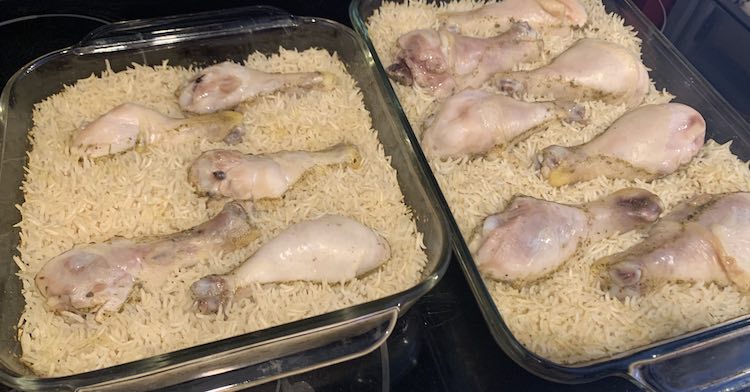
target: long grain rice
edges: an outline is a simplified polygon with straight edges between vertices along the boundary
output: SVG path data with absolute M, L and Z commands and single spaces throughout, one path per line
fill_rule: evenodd
M 194 266 L 171 272 L 167 282 L 157 289 L 136 288 L 129 303 L 99 324 L 91 316 L 57 315 L 45 309 L 43 299 L 34 286 L 34 274 L 51 258 L 76 245 L 104 241 L 115 236 L 133 238 L 171 233 L 194 226 L 212 217 L 223 205 L 198 196 L 187 180 L 187 168 L 202 151 L 227 146 L 196 139 L 188 143 L 154 145 L 141 152 L 131 151 L 119 155 L 81 162 L 67 151 L 72 131 L 84 122 L 92 120 L 124 101 L 139 103 L 176 117 L 181 115 L 174 93 L 196 71 L 165 65 L 150 68 L 136 64 L 122 72 L 109 71 L 81 80 L 37 105 L 33 114 L 32 145 L 24 185 L 25 201 L 22 207 L 20 259 L 15 260 L 20 268 L 26 307 L 19 324 L 22 360 L 41 376 L 61 376 L 97 369 L 298 320 L 380 298 L 407 289 L 418 282 L 426 261 L 421 236 L 399 189 L 395 173 L 378 140 L 360 91 L 338 57 L 322 50 L 292 51 L 281 49 L 279 53 L 268 57 L 256 52 L 248 57 L 247 65 L 260 70 L 281 72 L 320 71 L 332 73 L 336 79 L 334 88 L 273 94 L 240 106 L 247 132 L 244 143 L 233 147 L 249 154 L 286 150 L 319 150 L 344 141 L 357 145 L 363 161 L 358 169 L 331 166 L 316 168 L 294 185 L 282 199 L 257 202 L 250 218 L 262 231 L 261 237 L 247 248 L 223 255 L 213 255 Z M 336 213 L 352 217 L 379 232 L 391 243 L 392 258 L 374 273 L 343 283 L 293 282 L 251 286 L 251 298 L 235 301 L 226 317 L 197 315 L 193 310 L 188 288 L 192 282 L 207 274 L 228 272 L 288 225 L 327 213 Z
M 530 350 L 553 361 L 565 364 L 574 364 L 605 357 L 750 313 L 750 301 L 733 287 L 720 287 L 712 283 L 681 283 L 667 284 L 644 296 L 623 302 L 608 296 L 602 289 L 591 264 L 599 258 L 625 249 L 643 238 L 643 233 L 631 232 L 588 245 L 549 278 L 519 289 L 486 278 L 485 283 L 504 319 L 515 336 Z M 543 148 L 552 144 L 575 145 L 590 140 L 626 111 L 624 106 L 582 101 L 591 117 L 585 126 L 552 122 L 539 132 L 511 148 L 492 152 L 483 158 L 471 160 L 461 159 L 431 160 L 431 166 L 466 240 L 486 216 L 501 211 L 514 195 L 522 194 L 553 201 L 576 204 L 593 200 L 627 186 L 642 187 L 659 195 L 669 211 L 676 203 L 698 193 L 715 193 L 750 190 L 750 172 L 747 165 L 730 153 L 729 146 L 709 141 L 690 164 L 670 176 L 649 183 L 600 178 L 562 188 L 550 187 L 532 166 L 534 155 Z M 387 66 L 393 61 L 398 50 L 396 40 L 401 35 L 417 28 L 438 28 L 438 12 L 468 10 L 481 6 L 480 2 L 463 0 L 439 5 L 418 1 L 409 1 L 403 4 L 385 2 L 366 23 L 380 60 Z M 533 69 L 546 63 L 582 37 L 599 38 L 623 45 L 640 54 L 640 41 L 631 27 L 625 25 L 619 16 L 607 13 L 599 0 L 580 0 L 588 12 L 589 20 L 584 28 L 566 33 L 542 31 L 545 51 L 542 59 L 533 63 L 521 64 L 516 69 Z M 435 105 L 432 97 L 413 88 L 392 83 L 416 134 L 422 133 L 422 122 Z M 463 34 L 481 37 L 493 36 L 499 33 L 491 20 L 461 26 Z M 653 85 L 644 103 L 666 103 L 673 98 L 669 93 L 656 90 Z

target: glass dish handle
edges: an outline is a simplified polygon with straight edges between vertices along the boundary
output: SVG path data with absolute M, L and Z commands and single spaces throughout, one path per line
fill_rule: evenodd
M 239 31 L 251 32 L 257 30 L 287 26 L 293 22 L 293 16 L 284 10 L 270 6 L 251 6 L 246 7 L 148 19 L 144 19 L 111 23 L 95 29 L 80 41 L 73 50 L 77 54 L 85 54 L 137 49 L 157 46 L 175 44 L 182 41 L 233 34 Z
M 750 384 L 750 325 L 728 334 L 694 344 L 664 355 L 649 359 L 638 361 L 632 364 L 629 369 L 629 375 L 638 383 L 647 389 L 658 391 L 705 391 L 709 390 L 724 391 L 745 390 Z
M 381 346 L 392 332 L 399 313 L 399 307 L 395 306 L 377 312 L 342 322 L 259 343 L 258 344 L 218 353 L 170 367 L 165 367 L 157 371 L 114 381 L 79 387 L 76 391 L 121 391 L 150 390 L 171 386 L 205 377 L 219 376 L 229 372 L 233 372 L 229 385 L 223 386 L 222 391 L 241 389 L 316 369 L 365 355 Z

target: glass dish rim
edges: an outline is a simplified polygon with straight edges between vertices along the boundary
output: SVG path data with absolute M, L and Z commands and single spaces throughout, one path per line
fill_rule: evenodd
M 419 282 L 408 289 L 371 301 L 328 312 L 308 318 L 165 353 L 121 364 L 66 376 L 52 377 L 43 377 L 35 375 L 20 375 L 0 370 L 0 383 L 16 387 L 49 388 L 77 388 L 81 382 L 85 384 L 110 380 L 114 377 L 132 377 L 151 372 L 158 372 L 168 367 L 199 359 L 204 356 L 239 349 L 297 333 L 352 320 L 364 316 L 377 313 L 396 306 L 400 316 L 405 305 L 417 299 L 433 288 L 446 272 L 452 255 L 449 243 L 450 232 L 442 228 L 445 239 L 435 261 L 435 269 L 428 273 L 424 272 Z M 153 22 L 157 23 L 177 17 L 204 16 L 220 18 L 241 10 L 275 11 L 280 13 L 268 16 L 276 23 L 282 23 L 284 28 L 293 28 L 302 24 L 327 25 L 346 35 L 360 46 L 358 56 L 362 56 L 369 60 L 370 52 L 363 50 L 364 44 L 360 36 L 349 27 L 336 21 L 325 18 L 293 15 L 282 9 L 270 6 L 246 6 L 227 9 L 116 22 L 121 25 Z M 10 77 L 0 93 L 0 123 L 2 130 L 3 149 L 0 153 L 0 162 L 5 162 L 5 144 L 10 103 L 11 91 L 23 77 L 49 61 L 71 55 L 85 55 L 92 52 L 79 43 L 71 46 L 44 54 L 26 64 Z M 223 35 L 237 35 L 248 34 L 258 28 L 257 22 L 249 25 L 235 26 L 223 31 Z M 413 168 L 422 174 L 426 161 L 417 158 L 418 164 Z M 426 193 L 433 197 L 439 194 L 434 187 L 423 187 Z M 433 206 L 436 211 L 443 212 L 437 217 L 445 221 L 446 215 L 440 206 Z M 201 37 L 183 37 L 180 43 L 189 42 Z M 133 47 L 121 47 L 111 51 L 129 50 Z M 93 34 L 110 25 L 106 25 L 92 31 Z M 403 121 L 393 121 L 399 125 L 403 125 Z M 377 73 L 373 72 L 373 78 L 378 77 Z
M 644 361 L 713 339 L 750 326 L 750 314 L 744 315 L 710 326 L 618 353 L 608 357 L 566 365 L 549 360 L 529 350 L 520 343 L 510 330 L 493 301 L 469 250 L 466 242 L 451 213 L 451 229 L 456 257 L 493 338 L 505 353 L 520 366 L 537 376 L 551 381 L 572 384 L 586 383 L 610 376 L 618 376 L 632 379 L 630 368 L 633 363 Z M 673 56 L 672 60 L 679 63 L 710 96 L 704 97 L 727 109 L 732 121 L 742 124 L 747 124 L 731 105 L 720 95 L 667 39 L 663 34 L 654 28 L 643 32 L 653 35 L 660 45 L 665 46 Z M 376 68 L 390 93 L 396 95 L 370 37 L 366 21 L 360 11 L 360 6 L 365 0 L 351 0 L 349 8 L 349 17 L 355 31 L 361 35 L 372 55 Z M 648 27 L 650 23 L 645 15 L 629 0 L 609 0 L 623 4 L 641 24 Z M 407 119 L 405 127 L 410 134 L 415 134 Z M 398 111 L 405 113 L 399 100 Z

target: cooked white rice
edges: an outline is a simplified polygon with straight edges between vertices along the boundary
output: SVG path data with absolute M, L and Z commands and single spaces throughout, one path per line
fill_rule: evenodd
M 750 312 L 750 301 L 733 287 L 719 287 L 713 283 L 668 284 L 639 298 L 622 302 L 605 294 L 591 265 L 597 259 L 622 250 L 638 242 L 644 234 L 631 232 L 587 246 L 548 278 L 517 290 L 507 284 L 486 279 L 486 284 L 501 314 L 515 336 L 531 351 L 556 362 L 570 364 L 601 358 L 721 322 Z M 668 177 L 648 183 L 601 178 L 561 188 L 554 188 L 546 183 L 532 166 L 533 158 L 538 151 L 551 144 L 574 145 L 587 141 L 602 131 L 625 111 L 624 107 L 594 102 L 585 102 L 591 120 L 584 126 L 554 122 L 535 135 L 511 148 L 491 152 L 487 157 L 473 160 L 432 160 L 431 165 L 466 240 L 486 216 L 501 211 L 514 195 L 522 194 L 559 202 L 576 204 L 595 199 L 627 186 L 643 187 L 659 195 L 669 210 L 678 202 L 698 193 L 714 193 L 750 190 L 750 172 L 747 165 L 730 153 L 729 146 L 709 141 L 689 165 Z M 473 9 L 482 4 L 465 0 L 439 6 L 414 0 L 404 4 L 385 3 L 368 21 L 369 32 L 381 61 L 386 66 L 392 62 L 398 50 L 396 40 L 400 35 L 417 28 L 438 28 L 437 12 Z M 542 60 L 532 64 L 521 64 L 518 69 L 532 69 L 548 62 L 580 38 L 593 37 L 619 43 L 640 54 L 640 41 L 619 16 L 607 14 L 598 0 L 580 0 L 588 12 L 589 21 L 583 29 L 562 35 L 542 31 L 546 54 Z M 417 135 L 422 132 L 422 123 L 434 102 L 433 98 L 412 88 L 392 83 Z M 461 28 L 464 34 L 484 37 L 499 34 L 490 20 Z M 653 86 L 645 103 L 665 103 L 673 98 L 666 92 L 658 92 Z
M 136 65 L 127 70 L 89 77 L 38 104 L 33 112 L 34 128 L 29 132 L 33 145 L 23 188 L 26 200 L 22 207 L 20 259 L 15 260 L 21 269 L 26 307 L 19 324 L 22 360 L 41 376 L 59 376 L 97 369 L 306 318 L 390 295 L 416 285 L 426 261 L 421 237 L 399 190 L 395 173 L 378 140 L 360 92 L 338 57 L 322 50 L 292 51 L 280 49 L 279 54 L 268 57 L 258 53 L 248 56 L 247 65 L 265 71 L 324 71 L 336 75 L 335 88 L 274 94 L 240 106 L 247 132 L 244 144 L 232 147 L 251 154 L 284 150 L 319 150 L 344 141 L 358 145 L 363 161 L 358 169 L 332 166 L 314 169 L 289 190 L 283 199 L 258 202 L 250 216 L 263 235 L 248 247 L 226 255 L 216 255 L 192 267 L 173 272 L 160 290 L 136 289 L 121 311 L 97 323 L 91 314 L 82 322 L 47 311 L 32 279 L 46 261 L 76 245 L 104 241 L 115 236 L 133 238 L 177 232 L 203 222 L 220 210 L 223 204 L 197 196 L 187 180 L 187 169 L 199 152 L 227 145 L 198 141 L 177 145 L 163 144 L 82 163 L 68 151 L 71 132 L 84 122 L 92 120 L 123 102 L 137 102 L 173 116 L 181 116 L 174 93 L 195 71 L 169 66 L 147 67 Z M 327 213 L 348 215 L 381 233 L 391 244 L 392 257 L 384 266 L 361 278 L 340 284 L 296 282 L 252 286 L 252 298 L 236 301 L 226 317 L 195 315 L 188 289 L 191 283 L 207 274 L 226 273 L 250 256 L 257 248 L 291 224 Z

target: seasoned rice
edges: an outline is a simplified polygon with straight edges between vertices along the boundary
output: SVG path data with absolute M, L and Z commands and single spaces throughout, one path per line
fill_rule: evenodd
M 187 180 L 187 168 L 202 151 L 228 146 L 196 139 L 179 145 L 166 143 L 109 157 L 80 161 L 68 151 L 71 131 L 122 103 L 134 101 L 173 116 L 181 116 L 174 92 L 197 71 L 166 65 L 151 67 L 136 65 L 119 73 L 110 71 L 81 80 L 37 105 L 33 113 L 32 146 L 23 187 L 25 202 L 19 208 L 22 214 L 19 266 L 26 306 L 18 327 L 23 361 L 41 376 L 61 376 L 97 369 L 302 319 L 394 294 L 418 283 L 427 260 L 421 236 L 399 189 L 395 173 L 375 133 L 369 113 L 364 107 L 362 94 L 338 57 L 323 50 L 292 51 L 280 49 L 279 53 L 268 57 L 256 52 L 248 57 L 247 65 L 260 70 L 281 72 L 322 71 L 336 75 L 334 88 L 272 94 L 240 106 L 247 131 L 244 143 L 231 147 L 250 154 L 286 150 L 319 150 L 344 141 L 358 146 L 362 160 L 359 169 L 335 166 L 314 168 L 278 200 L 256 202 L 251 217 L 262 236 L 246 248 L 223 255 L 216 254 L 192 267 L 174 271 L 158 291 L 138 287 L 121 311 L 97 323 L 93 316 L 59 315 L 47 311 L 34 283 L 34 275 L 49 259 L 76 245 L 104 241 L 115 236 L 131 238 L 172 233 L 204 222 L 220 210 L 223 204 L 198 196 Z M 382 234 L 390 243 L 393 255 L 384 266 L 363 277 L 343 283 L 291 282 L 251 286 L 251 298 L 234 302 L 226 317 L 194 313 L 188 286 L 206 274 L 228 272 L 290 224 L 335 212 L 354 218 Z
M 720 287 L 712 283 L 681 283 L 667 284 L 641 297 L 623 302 L 612 298 L 602 290 L 592 263 L 599 258 L 625 249 L 643 239 L 643 233 L 631 232 L 587 245 L 548 278 L 518 289 L 500 281 L 484 280 L 501 314 L 515 336 L 530 350 L 548 359 L 564 364 L 574 364 L 610 356 L 631 349 L 718 323 L 750 312 L 750 301 L 733 287 Z M 513 196 L 521 194 L 559 202 L 576 204 L 596 199 L 624 187 L 637 186 L 656 193 L 664 202 L 668 211 L 678 202 L 698 193 L 715 193 L 750 190 L 750 172 L 748 166 L 730 152 L 729 146 L 709 141 L 690 164 L 673 174 L 650 183 L 601 178 L 561 188 L 549 186 L 531 164 L 538 151 L 551 144 L 574 145 L 590 140 L 625 112 L 624 106 L 604 104 L 600 102 L 582 102 L 591 117 L 585 126 L 552 122 L 539 132 L 511 148 L 494 150 L 485 157 L 471 160 L 463 159 L 431 160 L 430 164 L 466 240 L 486 216 L 502 211 Z M 468 10 L 481 6 L 481 2 L 461 1 L 438 5 L 412 0 L 404 4 L 384 3 L 367 22 L 368 30 L 383 65 L 392 63 L 398 50 L 396 40 L 401 35 L 417 28 L 438 28 L 438 12 Z M 538 62 L 518 65 L 517 69 L 533 69 L 545 64 L 580 38 L 591 37 L 618 43 L 640 54 L 640 41 L 631 27 L 625 25 L 619 16 L 607 13 L 599 0 L 580 0 L 588 12 L 589 20 L 584 28 L 565 34 L 542 30 L 545 54 Z M 416 134 L 421 134 L 423 120 L 434 107 L 434 99 L 429 95 L 409 87 L 392 83 Z M 482 37 L 500 34 L 490 20 L 462 26 L 462 34 Z M 657 91 L 653 85 L 644 103 L 667 103 L 673 98 L 668 92 Z

